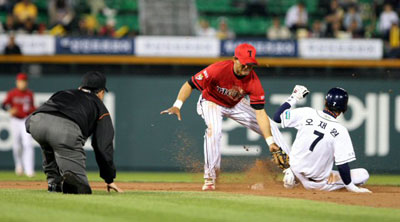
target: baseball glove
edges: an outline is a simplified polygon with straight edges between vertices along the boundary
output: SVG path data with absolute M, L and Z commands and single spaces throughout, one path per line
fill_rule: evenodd
M 275 151 L 271 153 L 272 157 L 272 161 L 279 167 L 283 170 L 284 170 L 290 167 L 289 162 L 289 157 L 281 148 L 277 151 Z

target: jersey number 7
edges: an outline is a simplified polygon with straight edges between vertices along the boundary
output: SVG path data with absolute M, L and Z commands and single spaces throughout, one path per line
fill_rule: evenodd
M 323 139 L 324 135 L 324 134 L 320 132 L 315 130 L 314 133 L 314 134 L 318 136 L 313 142 L 310 147 L 309 149 L 312 153 L 314 149 L 318 142 Z

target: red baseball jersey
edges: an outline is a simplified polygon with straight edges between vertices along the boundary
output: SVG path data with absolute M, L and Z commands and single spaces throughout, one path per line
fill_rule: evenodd
M 249 95 L 251 104 L 254 105 L 260 104 L 265 105 L 265 95 L 260 81 L 254 70 L 251 71 L 249 75 L 242 77 L 235 75 L 233 70 L 234 62 L 230 60 L 220 62 L 214 63 L 193 76 L 192 75 L 191 81 L 196 88 L 201 91 L 204 98 L 217 104 L 229 108 L 235 106 L 241 99 L 247 95 Z
M 17 110 L 17 114 L 16 112 L 15 117 L 20 118 L 24 118 L 31 114 L 35 109 L 34 104 L 33 95 L 32 91 L 28 90 L 22 91 L 16 88 L 11 90 L 7 93 L 7 94 L 6 98 L 3 103 L 3 108 L 4 106 L 8 106 L 11 108 L 15 107 Z

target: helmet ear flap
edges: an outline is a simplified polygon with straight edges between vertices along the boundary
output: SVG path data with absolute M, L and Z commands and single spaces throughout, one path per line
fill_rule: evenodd
M 348 107 L 346 103 L 346 106 L 345 106 L 343 111 L 341 112 L 344 113 L 346 112 Z
M 331 106 L 331 104 L 330 106 L 326 100 L 325 101 L 325 108 L 332 112 L 340 112 L 342 111 L 338 111 L 337 108 Z

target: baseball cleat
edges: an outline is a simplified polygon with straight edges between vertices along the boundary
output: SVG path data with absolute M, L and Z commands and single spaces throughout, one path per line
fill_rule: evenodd
M 35 173 L 26 173 L 25 175 L 30 178 L 31 178 L 35 177 Z
M 78 177 L 75 173 L 68 171 L 64 173 L 63 177 L 62 190 L 64 194 L 91 194 L 92 192 L 90 186 L 89 186 L 83 182 L 81 178 Z
M 202 188 L 203 191 L 210 191 L 215 190 L 215 183 L 214 179 L 206 179 L 204 184 Z
M 22 176 L 24 172 L 22 167 L 16 167 L 15 170 L 15 174 L 18 176 Z
M 53 183 L 49 183 L 48 186 L 48 192 L 56 192 L 54 193 L 58 192 L 62 192 L 62 189 L 61 184 Z

